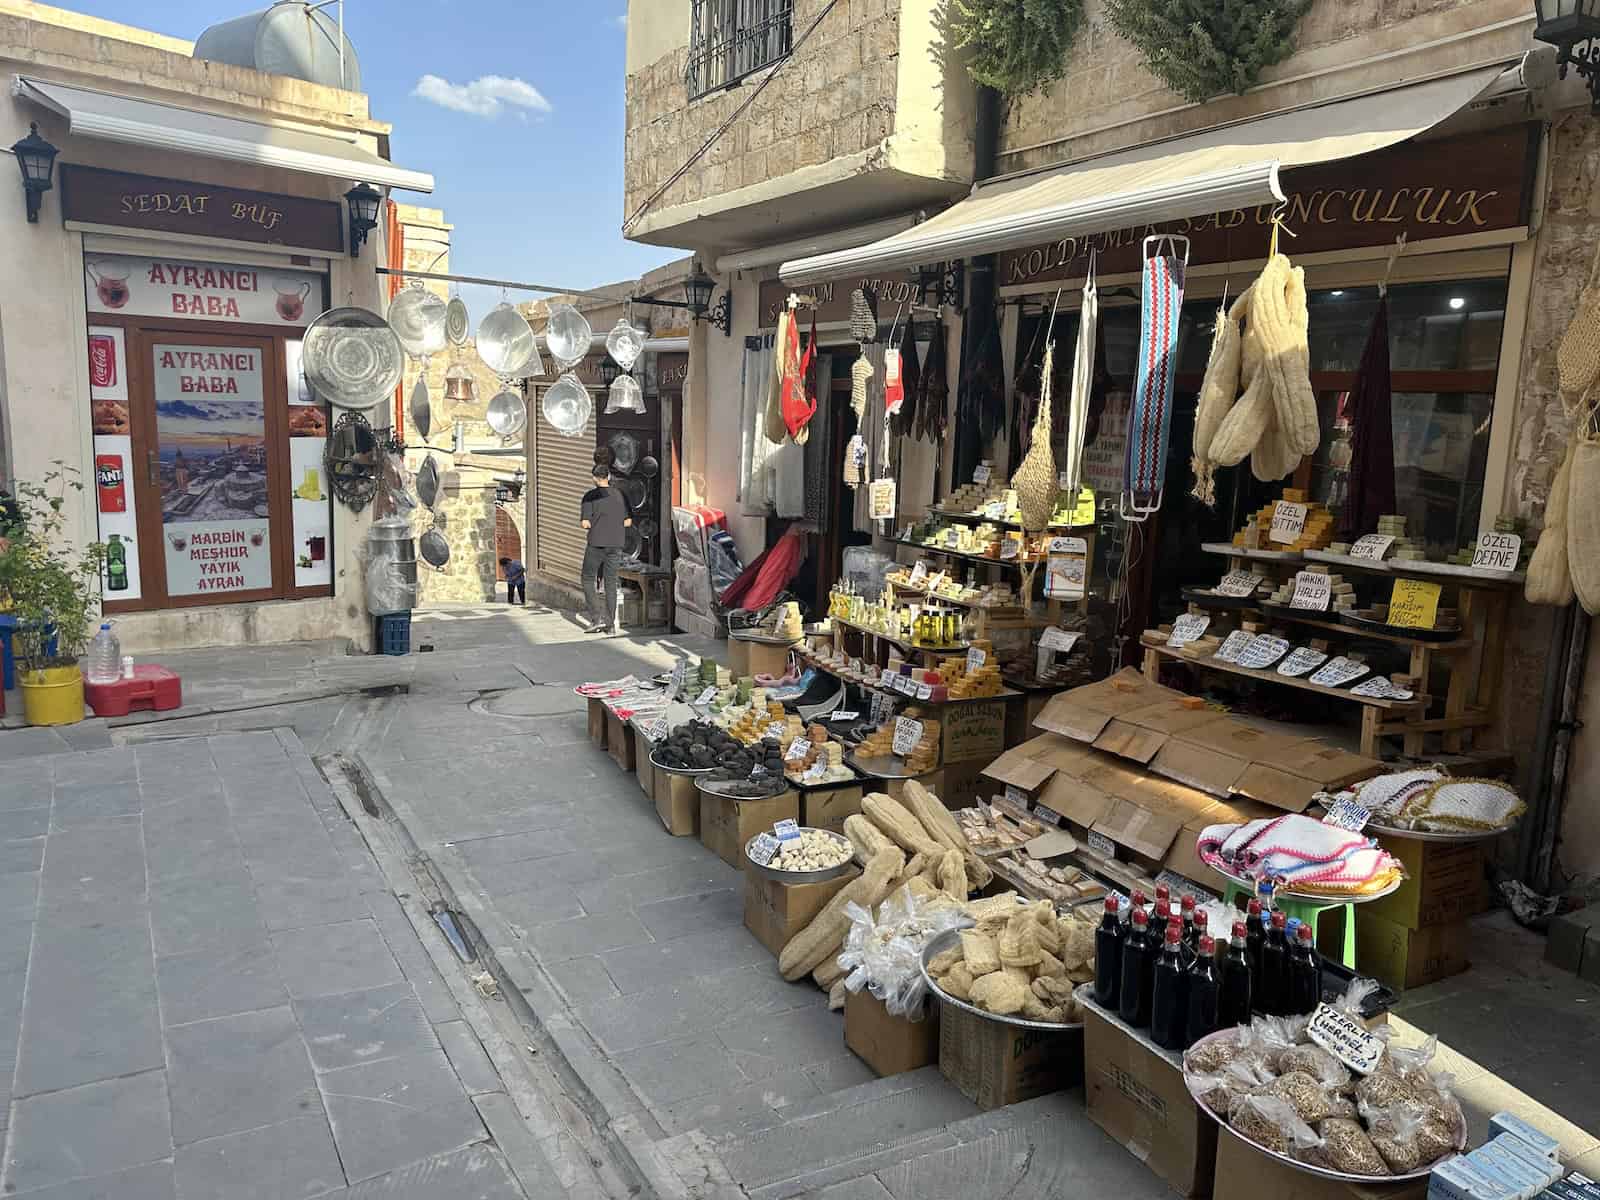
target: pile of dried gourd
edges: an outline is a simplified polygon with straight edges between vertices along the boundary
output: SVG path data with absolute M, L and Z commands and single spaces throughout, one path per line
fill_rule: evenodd
M 1021 906 L 1012 898 L 1005 904 L 983 900 L 975 928 L 960 932 L 959 944 L 933 957 L 927 968 L 936 985 L 950 996 L 997 1015 L 1013 1015 L 1036 1021 L 1074 1024 L 1082 1022 L 1082 1010 L 1073 993 L 1078 984 L 1092 981 L 1094 974 L 1094 920 L 1074 913 L 1058 917 L 1050 900 Z
M 864 871 L 835 894 L 814 919 L 785 945 L 777 961 L 783 978 L 794 982 L 808 974 L 830 994 L 830 1005 L 843 1006 L 845 971 L 836 963 L 850 924 L 845 907 L 852 902 L 870 911 L 903 886 L 909 886 L 923 900 L 933 900 L 942 895 L 952 904 L 960 904 L 991 881 L 994 873 L 972 852 L 954 816 L 935 795 L 913 780 L 906 782 L 902 803 L 882 794 L 870 794 L 862 800 L 862 813 L 846 818 L 844 830 Z

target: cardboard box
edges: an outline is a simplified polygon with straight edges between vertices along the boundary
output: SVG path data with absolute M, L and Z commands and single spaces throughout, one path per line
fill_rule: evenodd
M 741 800 L 699 792 L 699 829 L 702 843 L 736 870 L 744 870 L 744 846 L 758 834 L 771 830 L 776 822 L 787 819 L 798 820 L 800 815 L 800 797 L 798 791 L 788 790 L 770 798 Z
M 588 699 L 587 718 L 587 727 L 590 740 L 598 748 L 605 750 L 607 746 L 607 730 L 606 719 L 608 710 L 602 700 L 592 697 Z
M 790 644 L 779 645 L 747 640 L 730 633 L 728 641 L 729 669 L 735 679 L 764 674 L 781 677 L 787 672 Z
M 863 786 L 864 793 L 880 792 L 899 802 L 904 792 L 906 780 L 894 780 L 867 780 Z M 944 773 L 941 769 L 916 777 L 916 781 L 929 791 L 942 796 L 944 789 Z
M 864 790 L 859 784 L 803 790 L 800 794 L 801 824 L 808 827 L 828 830 L 842 834 L 845 818 L 860 813 Z
M 942 763 L 956 763 L 991 759 L 1005 748 L 1007 700 L 999 699 L 990 701 L 976 701 L 950 704 L 938 710 L 942 723 Z
M 633 734 L 630 725 L 619 717 L 615 712 L 607 710 L 606 715 L 607 739 L 607 752 L 616 764 L 626 771 L 633 771 L 635 767 L 635 750 Z
M 1460 922 L 1485 910 L 1488 905 L 1488 885 L 1485 873 L 1483 843 L 1453 844 L 1386 837 L 1378 837 L 1381 845 L 1403 863 L 1408 877 L 1395 893 L 1362 906 L 1363 911 L 1414 930 Z
M 942 770 L 944 787 L 935 794 L 945 807 L 953 811 L 972 806 L 980 800 L 987 800 L 998 791 L 985 774 L 986 766 L 982 761 L 971 761 L 957 764 L 947 764 Z
M 940 1005 L 938 1063 L 941 1073 L 981 1110 L 989 1110 L 1078 1085 L 1083 1077 L 1083 1031 L 1066 1029 L 1059 1033 L 1020 1028 L 979 1017 L 950 1005 Z
M 647 797 L 653 797 L 655 768 L 649 760 L 655 746 L 638 725 L 633 726 L 635 772 L 641 789 Z
M 1276 1161 L 1234 1135 L 1229 1131 L 1222 1134 L 1218 1140 L 1215 1162 L 1214 1200 L 1261 1200 L 1264 1196 L 1277 1200 L 1421 1200 L 1428 1192 L 1427 1178 L 1396 1184 L 1362 1184 L 1323 1178 Z
M 776 957 L 793 936 L 805 928 L 829 901 L 847 884 L 859 876 L 860 871 L 853 867 L 841 876 L 824 882 L 801 884 L 783 884 L 746 871 L 744 926 Z
M 1357 969 L 1361 974 L 1370 976 L 1397 990 L 1419 987 L 1464 972 L 1471 965 L 1468 956 L 1470 933 L 1467 923 L 1461 922 L 1415 930 L 1366 912 L 1363 904 L 1356 907 L 1356 939 Z
M 844 1021 L 845 1041 L 848 1048 L 870 1066 L 879 1077 L 898 1074 L 935 1064 L 939 1057 L 939 1004 L 930 1001 L 926 1004 L 923 1018 L 915 1022 L 890 1014 L 883 1002 L 864 989 L 860 992 L 846 992 Z
M 654 767 L 652 792 L 656 808 L 665 829 L 674 837 L 694 836 L 698 833 L 700 812 L 699 795 L 692 777 L 672 774 L 659 767 Z
M 1211 1195 L 1218 1143 L 1217 1123 L 1193 1101 L 1184 1083 L 1179 1056 L 1163 1050 L 1103 1010 L 1086 1006 L 1084 1061 L 1087 1112 L 1092 1121 L 1144 1163 L 1181 1196 L 1202 1197 Z M 1251 1200 L 1267 1193 L 1253 1193 Z

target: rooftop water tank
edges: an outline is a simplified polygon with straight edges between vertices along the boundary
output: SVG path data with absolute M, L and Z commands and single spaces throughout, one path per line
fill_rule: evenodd
M 314 9 L 302 0 L 280 0 L 271 7 L 212 26 L 201 33 L 194 46 L 193 57 L 233 65 L 353 91 L 361 91 L 360 67 L 352 44 L 344 37 L 343 80 L 340 73 L 340 29 L 336 7 Z

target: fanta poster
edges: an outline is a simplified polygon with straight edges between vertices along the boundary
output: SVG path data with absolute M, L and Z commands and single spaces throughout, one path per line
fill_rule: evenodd
M 228 322 L 287 327 L 302 327 L 322 311 L 322 277 L 316 273 L 264 267 L 90 253 L 85 258 L 85 285 L 89 312 Z

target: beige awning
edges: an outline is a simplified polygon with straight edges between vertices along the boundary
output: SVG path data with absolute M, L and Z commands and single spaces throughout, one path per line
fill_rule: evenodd
M 865 246 L 793 260 L 782 264 L 780 278 L 792 285 L 896 270 L 1042 244 L 1066 238 L 1281 202 L 1280 170 L 1354 157 L 1394 145 L 1434 127 L 1481 95 L 1504 71 L 1499 65 L 1410 86 L 1300 109 L 1080 162 L 1005 178 L 975 187 L 971 196 L 921 225 Z

